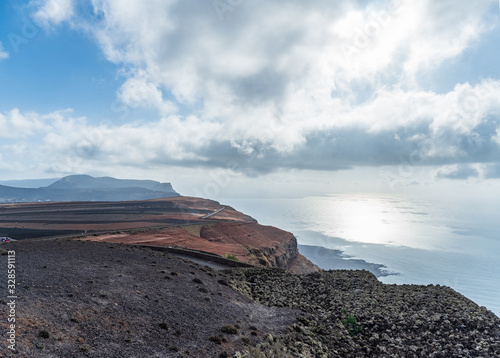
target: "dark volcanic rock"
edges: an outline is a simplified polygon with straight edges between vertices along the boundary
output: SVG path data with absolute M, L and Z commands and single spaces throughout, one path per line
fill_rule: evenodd
M 0 349 L 3 356 L 36 357 L 322 357 L 500 357 L 500 318 L 446 286 L 384 285 L 367 271 L 325 271 L 302 275 L 294 275 L 284 269 L 272 268 L 237 269 L 218 271 L 160 252 L 119 244 L 59 240 L 33 242 L 21 241 L 1 245 L 16 252 L 17 301 L 16 306 L 16 333 L 17 353 L 11 352 L 3 342 Z M 5 318 L 9 307 L 2 304 L 0 315 Z M 5 287 L 7 275 L 0 275 L 0 287 Z M 6 267 L 7 255 L 1 254 L 0 265 Z M 0 320 L 0 329 L 7 333 L 6 320 Z
M 308 353 L 312 356 L 343 357 L 500 357 L 500 320 L 496 315 L 448 287 L 431 285 L 386 285 L 378 281 L 375 276 L 367 271 L 325 271 L 299 276 L 277 269 L 246 269 L 231 272 L 230 284 L 244 294 L 259 302 L 269 306 L 295 308 L 303 311 L 303 316 L 282 339 L 294 350 L 294 356 L 301 356 Z

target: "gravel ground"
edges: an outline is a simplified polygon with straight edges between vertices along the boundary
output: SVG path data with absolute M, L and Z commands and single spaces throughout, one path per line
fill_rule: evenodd
M 8 350 L 6 318 L 9 312 L 6 298 L 0 306 L 2 341 L 0 345 L 0 357 L 249 357 L 253 358 L 284 357 L 500 357 L 500 320 L 496 315 L 445 286 L 395 285 L 382 284 L 368 271 L 326 271 L 303 275 L 294 275 L 282 269 L 230 269 L 220 271 L 160 252 L 118 244 L 64 240 L 35 242 L 13 242 L 1 246 L 16 251 L 16 352 Z M 0 266 L 5 268 L 0 277 L 2 296 L 7 297 L 7 255 L 0 255 Z
M 28 243 L 20 241 L 2 247 L 16 252 L 16 352 L 8 350 L 7 335 L 8 329 L 6 320 L 8 308 L 6 297 L 0 307 L 2 340 L 0 344 L 0 356 L 31 357 L 217 357 L 245 350 L 246 345 L 255 345 L 265 340 L 268 334 L 278 335 L 294 322 L 298 311 L 280 308 L 272 308 L 257 304 L 229 287 L 218 272 L 210 268 L 163 253 L 116 244 L 63 240 Z M 0 267 L 6 268 L 0 276 L 1 299 L 7 296 L 7 255 L 0 255 Z M 226 325 L 236 326 L 237 333 L 230 333 L 231 329 L 221 330 Z

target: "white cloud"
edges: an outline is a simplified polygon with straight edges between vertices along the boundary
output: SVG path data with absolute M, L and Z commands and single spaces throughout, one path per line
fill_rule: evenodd
M 20 113 L 19 109 L 15 108 L 5 114 L 0 113 L 0 138 L 19 138 L 28 137 L 38 131 L 43 129 L 45 125 L 39 115 L 34 113 L 22 114 Z
M 56 25 L 60 24 L 65 21 L 69 20 L 74 14 L 74 7 L 73 0 L 33 0 L 32 3 L 36 10 L 33 15 L 34 20 L 40 25 L 48 29 L 51 25 Z
M 339 119 L 334 115 L 359 101 L 360 89 L 375 98 L 381 93 L 415 86 L 415 75 L 421 71 L 431 71 L 459 55 L 480 37 L 489 27 L 482 19 L 490 4 L 449 1 L 437 3 L 433 1 L 387 1 L 360 8 L 345 0 L 329 4 L 322 1 L 279 3 L 272 1 L 244 2 L 221 21 L 210 2 L 194 5 L 188 2 L 130 0 L 126 1 L 101 0 L 93 2 L 94 9 L 103 19 L 93 26 L 95 35 L 108 59 L 113 62 L 134 68 L 118 95 L 128 105 L 156 106 L 163 113 L 173 105 L 161 93 L 168 92 L 179 105 L 190 105 L 202 102 L 203 120 L 218 120 L 241 129 L 254 141 L 261 142 L 261 133 L 253 128 L 265 126 L 279 113 L 289 116 L 291 128 L 317 130 L 331 125 Z M 289 149 L 303 142 L 304 133 L 291 134 Z M 342 49 L 345 44 L 355 46 L 357 54 L 347 59 Z M 275 147 L 284 148 L 280 138 L 273 137 Z M 235 145 L 243 145 L 234 138 Z M 333 113 L 328 116 L 317 112 Z
M 210 1 L 198 2 L 167 0 L 91 0 L 95 16 L 78 16 L 71 1 L 39 1 L 38 21 L 44 24 L 57 24 L 67 20 L 95 37 L 108 60 L 121 66 L 125 79 L 117 94 L 119 99 L 131 108 L 158 108 L 159 119 L 149 123 L 128 123 L 113 127 L 93 126 L 83 119 L 72 119 L 67 112 L 49 124 L 40 116 L 36 119 L 45 124 L 42 152 L 64 168 L 95 161 L 107 165 L 170 165 L 224 167 L 235 160 L 259 173 L 278 168 L 340 169 L 356 165 L 398 165 L 401 157 L 410 157 L 416 150 L 423 159 L 418 164 L 459 164 L 492 160 L 499 151 L 499 143 L 495 141 L 500 109 L 500 81 L 496 79 L 459 83 L 447 93 L 436 93 L 419 82 L 420 74 L 431 76 L 476 44 L 493 25 L 484 19 L 490 3 L 443 0 L 361 2 L 312 0 L 308 2 L 259 0 L 242 2 L 221 20 Z M 14 129 L 22 125 L 7 120 Z
M 5 51 L 1 42 L 0 43 L 0 61 L 9 57 L 9 53 Z
M 121 101 L 131 108 L 143 107 L 147 107 L 149 106 L 158 109 L 162 115 L 166 115 L 175 111 L 177 107 L 170 101 L 164 99 L 162 91 L 158 88 L 158 84 L 143 71 L 139 71 L 135 76 L 127 79 L 120 89 L 118 97 Z

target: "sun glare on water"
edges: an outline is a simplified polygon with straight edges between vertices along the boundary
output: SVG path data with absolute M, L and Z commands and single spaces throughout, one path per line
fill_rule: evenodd
M 312 228 L 328 236 L 340 238 L 347 241 L 360 243 L 396 246 L 402 246 L 421 249 L 438 250 L 447 246 L 452 238 L 449 228 L 440 223 L 442 214 L 430 203 L 407 201 L 403 199 L 384 197 L 372 195 L 334 195 L 336 196 L 308 198 L 308 206 L 311 212 L 311 222 L 315 222 L 317 226 Z
M 355 197 L 350 199 L 343 198 L 339 200 L 325 202 L 322 208 L 326 215 L 330 216 L 333 224 L 332 228 L 335 228 L 335 236 L 343 238 L 349 241 L 368 243 L 398 245 L 393 239 L 398 229 L 397 224 L 393 218 L 392 208 L 378 199 Z

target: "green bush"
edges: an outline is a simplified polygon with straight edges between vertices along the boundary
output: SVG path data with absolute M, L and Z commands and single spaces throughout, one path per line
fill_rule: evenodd
M 358 324 L 356 318 L 352 315 L 348 315 L 347 318 L 342 320 L 342 322 L 345 327 L 351 336 L 353 336 L 358 333 L 362 332 L 362 327 Z
M 222 332 L 228 334 L 237 334 L 238 332 L 237 328 L 233 325 L 226 325 L 221 328 L 221 330 Z
M 239 259 L 233 254 L 227 254 L 226 258 L 230 260 L 237 261 L 239 261 Z

